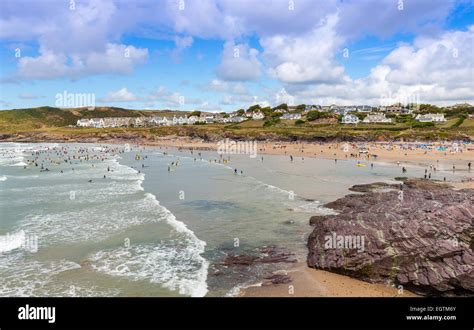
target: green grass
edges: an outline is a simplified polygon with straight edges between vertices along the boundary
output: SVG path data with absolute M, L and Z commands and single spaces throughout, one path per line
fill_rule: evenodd
M 415 140 L 472 139 L 474 135 L 474 119 L 468 118 L 461 122 L 461 115 L 450 118 L 446 123 L 429 127 L 412 127 L 411 123 L 405 122 L 390 124 L 360 124 L 356 125 L 330 124 L 322 124 L 314 125 L 306 123 L 296 126 L 294 121 L 276 121 L 264 127 L 264 121 L 247 121 L 235 124 L 215 124 L 141 128 L 111 128 L 103 129 L 68 127 L 68 125 L 75 125 L 78 119 L 96 117 L 158 115 L 172 115 L 171 111 L 143 111 L 114 108 L 97 108 L 92 111 L 85 109 L 61 109 L 44 107 L 28 109 L 0 111 L 0 134 L 29 134 L 42 133 L 60 138 L 66 136 L 79 139 L 83 137 L 109 137 L 129 135 L 151 139 L 170 135 L 196 137 L 208 140 L 213 140 L 227 137 L 239 139 L 251 139 L 313 140 L 401 140 Z

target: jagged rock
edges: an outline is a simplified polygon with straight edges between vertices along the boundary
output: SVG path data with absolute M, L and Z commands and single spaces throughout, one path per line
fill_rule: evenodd
M 257 248 L 257 254 L 248 254 L 236 255 L 230 254 L 223 260 L 222 264 L 227 266 L 240 265 L 250 265 L 258 263 L 277 263 L 281 262 L 286 263 L 293 263 L 297 262 L 297 260 L 294 253 L 290 252 L 286 249 L 273 246 L 268 247 Z
M 275 284 L 284 284 L 291 283 L 292 281 L 291 277 L 285 274 L 279 274 L 275 273 L 277 274 L 273 274 L 270 276 L 265 277 L 265 280 L 268 280 L 264 282 L 261 284 L 264 286 Z
M 309 252 L 307 262 L 309 266 L 348 275 L 371 282 L 389 282 L 402 285 L 407 289 L 426 295 L 474 295 L 474 255 L 473 251 L 474 223 L 474 189 L 454 190 L 445 185 L 426 180 L 405 180 L 401 191 L 399 185 L 377 184 L 356 187 L 352 190 L 367 192 L 363 194 L 351 194 L 325 205 L 336 210 L 340 214 L 311 217 L 310 222 L 314 229 L 308 239 Z M 330 245 L 341 238 L 347 240 L 345 245 Z M 349 243 L 357 243 L 357 237 L 363 246 Z

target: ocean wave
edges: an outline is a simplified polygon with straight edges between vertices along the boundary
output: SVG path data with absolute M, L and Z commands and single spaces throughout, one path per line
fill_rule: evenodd
M 314 215 L 334 215 L 338 214 L 335 210 L 322 206 L 319 201 L 314 201 L 316 202 L 312 202 L 299 205 L 293 208 L 293 211 L 303 213 L 310 213 Z
M 7 179 L 8 178 L 4 175 L 3 175 L 1 176 L 0 177 L 0 181 L 6 181 Z
M 25 241 L 26 236 L 25 231 L 21 230 L 14 233 L 0 236 L 0 253 L 7 252 L 13 250 L 18 249 L 22 247 Z
M 5 297 L 22 297 L 45 296 L 68 296 L 68 292 L 66 287 L 62 290 L 57 290 L 58 286 L 56 279 L 58 275 L 64 272 L 80 268 L 79 264 L 66 260 L 61 260 L 48 262 L 32 261 L 25 261 L 21 254 L 17 254 L 8 258 L 4 257 L 0 258 L 0 272 L 2 275 L 0 278 L 0 296 Z
M 205 251 L 206 242 L 201 240 L 182 222 L 177 220 L 173 213 L 160 204 L 155 195 L 149 193 L 145 193 L 146 199 L 161 209 L 162 212 L 166 215 L 165 220 L 176 232 L 185 236 L 187 244 L 186 248 L 189 252 L 191 257 L 201 265 L 198 271 L 196 272 L 197 280 L 189 282 L 185 280 L 184 287 L 180 287 L 180 292 L 182 291 L 192 296 L 203 296 L 207 294 L 207 277 L 209 264 L 207 260 L 200 255 Z
M 169 245 L 154 245 L 150 244 L 134 245 L 128 248 L 124 247 L 111 250 L 100 251 L 87 258 L 93 270 L 112 276 L 123 277 L 133 281 L 147 281 L 158 284 L 172 291 L 178 291 L 180 294 L 195 297 L 205 296 L 207 292 L 207 267 L 204 271 L 202 259 L 196 257 L 200 255 L 200 250 L 186 242 L 178 244 L 175 240 Z

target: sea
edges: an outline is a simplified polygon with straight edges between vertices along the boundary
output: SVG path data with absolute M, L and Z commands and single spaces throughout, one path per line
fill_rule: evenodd
M 7 297 L 55 296 L 60 297 L 104 297 L 236 296 L 243 287 L 260 284 L 263 276 L 274 269 L 266 267 L 229 267 L 224 261 L 228 255 L 247 255 L 265 247 L 287 248 L 302 263 L 306 258 L 306 240 L 311 230 L 309 220 L 312 215 L 336 214 L 334 210 L 324 207 L 326 203 L 348 194 L 351 185 L 378 182 L 394 182 L 394 178 L 402 175 L 401 167 L 405 165 L 407 172 L 402 176 L 423 177 L 425 168 L 419 165 L 382 163 L 353 159 L 328 160 L 319 158 L 308 158 L 271 155 L 219 154 L 215 151 L 204 151 L 128 145 L 36 143 L 0 143 L 0 296 Z M 461 171 L 451 172 L 452 164 L 439 163 L 431 179 L 460 181 L 467 173 Z M 282 268 L 290 265 L 273 265 Z

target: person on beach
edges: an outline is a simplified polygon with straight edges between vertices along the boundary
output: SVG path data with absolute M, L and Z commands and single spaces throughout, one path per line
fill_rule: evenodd
M 470 172 L 471 168 L 471 162 L 469 162 L 468 165 L 468 169 Z
M 237 174 L 237 169 L 235 167 L 234 172 L 234 174 Z
M 290 156 L 290 160 L 292 163 L 293 159 L 293 156 L 291 154 Z
M 407 171 L 405 167 L 402 167 L 402 173 L 406 173 L 406 171 Z

